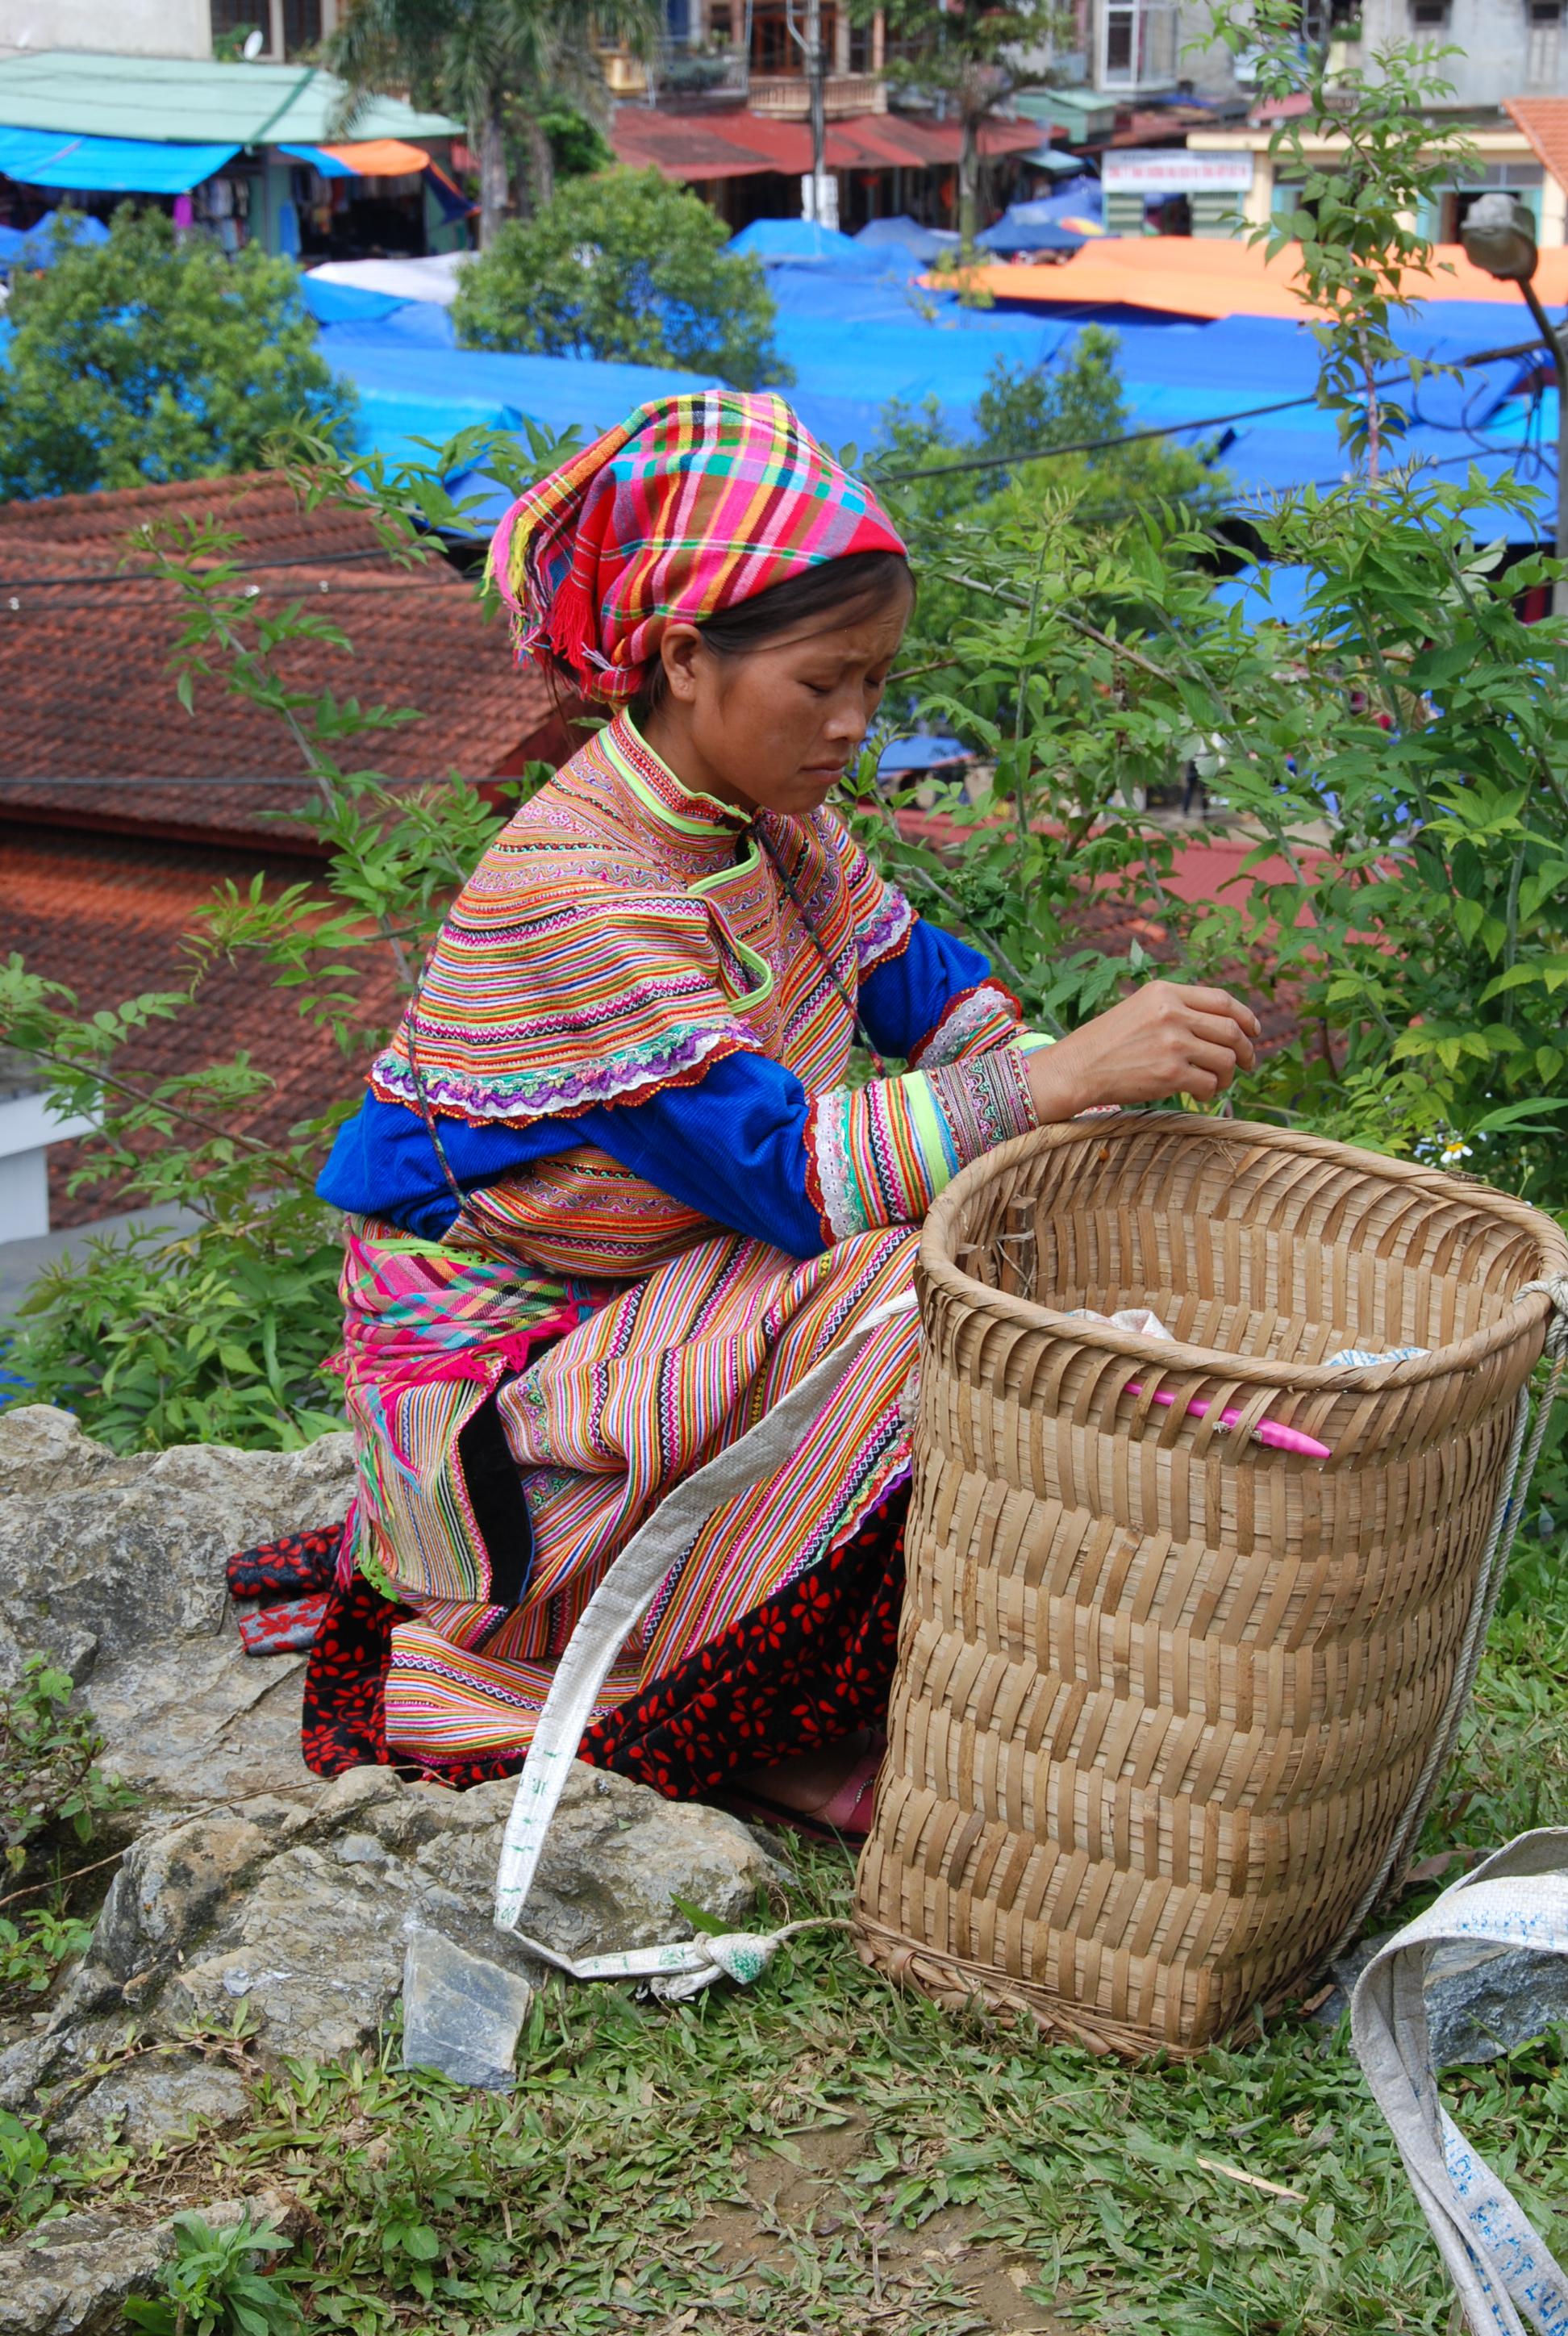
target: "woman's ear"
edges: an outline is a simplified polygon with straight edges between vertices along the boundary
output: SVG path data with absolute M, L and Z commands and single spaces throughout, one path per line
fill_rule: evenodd
M 709 654 L 696 627 L 683 620 L 675 620 L 667 625 L 660 641 L 660 657 L 669 696 L 690 704 L 696 696 L 698 689 L 697 668 L 700 659 Z

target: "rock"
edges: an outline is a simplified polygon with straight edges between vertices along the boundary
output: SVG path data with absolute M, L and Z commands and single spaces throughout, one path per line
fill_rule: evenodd
M 161 2269 L 178 2252 L 178 2230 L 173 2218 L 145 2226 L 107 2212 L 83 2212 L 40 2224 L 15 2245 L 0 2250 L 0 2336 L 117 2336 L 126 2324 L 122 2309 L 128 2298 L 158 2292 Z M 298 2219 L 275 2194 L 266 2193 L 255 2200 L 222 2200 L 198 2210 L 212 2229 L 232 2226 L 248 2214 L 256 2227 L 271 2224 L 291 2236 L 290 2224 Z
M 223 1562 L 234 1551 L 281 1533 L 330 1523 L 346 1514 L 352 1489 L 351 1438 L 336 1434 L 288 1455 L 196 1445 L 122 1457 L 83 1434 L 72 1414 L 34 1405 L 0 1414 L 0 1678 L 15 1677 L 26 1652 L 43 1652 L 91 1688 L 88 1698 L 106 1741 L 102 1762 L 159 1806 L 195 1807 L 261 1792 L 308 1792 L 312 1784 L 297 1753 L 304 1656 L 249 1660 L 239 1649 L 229 1611 Z
M 515 2081 L 514 2059 L 518 2038 L 533 2000 L 533 1989 L 521 1975 L 461 1949 L 437 1932 L 421 1930 L 410 1940 L 405 1955 L 403 1984 L 404 2068 L 432 2069 L 466 2086 L 491 2090 L 511 2090 Z
M 52 2120 L 51 2139 L 56 2146 L 73 2147 L 94 2145 L 110 2127 L 135 2148 L 147 2148 L 183 2132 L 198 2122 L 208 2127 L 235 2124 L 247 2115 L 250 2099 L 241 2071 L 193 2055 L 146 2057 L 114 2070 Z
M 161 2268 L 176 2253 L 176 2234 L 171 2222 L 139 2228 L 106 2213 L 82 2213 L 44 2224 L 19 2245 L 0 2250 L 0 2336 L 112 2336 L 124 2325 L 120 2308 L 129 2296 L 155 2291 Z
M 254 1794 L 307 1796 L 318 1782 L 303 1765 L 299 1741 L 306 1655 L 295 1654 L 256 1660 L 246 1657 L 229 1625 L 219 1636 L 186 1640 L 161 1650 L 100 1666 L 92 1677 L 85 1696 L 105 1741 L 101 1763 L 141 1793 L 150 1808 L 190 1811 L 212 1804 L 229 1806 Z
M 1456 1943 L 1432 1952 L 1422 1987 L 1433 2068 L 1490 2062 L 1556 2025 L 1568 2025 L 1568 1957 L 1494 1946 Z M 1333 2028 L 1347 2010 L 1359 1974 L 1394 1933 L 1386 1932 L 1359 1941 L 1333 1965 L 1334 1991 L 1311 2016 L 1321 2026 Z
M 264 2065 L 288 2057 L 332 2059 L 374 2046 L 399 1996 L 410 1939 L 433 1932 L 513 1982 L 544 1978 L 541 1966 L 491 1922 L 496 1864 L 513 1787 L 507 1780 L 462 1794 L 404 1783 L 392 1770 L 362 1767 L 300 1798 L 258 1796 L 237 1807 L 156 1825 L 130 1849 L 110 1889 L 88 1955 L 65 1987 L 44 2044 L 29 2038 L 0 2067 L 13 2101 L 32 2092 L 83 2138 L 130 2115 L 141 2136 L 188 2116 L 191 2085 L 125 2085 L 140 2060 L 110 2069 L 90 2088 L 81 2081 L 135 2029 L 141 2040 L 188 2044 L 192 2031 L 231 2034 L 242 2006 L 248 2043 Z M 570 1778 L 526 1917 L 531 1932 L 564 1955 L 618 1952 L 692 1933 L 672 1902 L 680 1897 L 734 1927 L 744 1927 L 784 1872 L 739 1820 L 699 1805 L 670 1803 L 633 1780 L 579 1766 Z
M 278 1454 L 196 1445 L 121 1457 L 83 1435 L 74 1419 L 44 1406 L 25 1406 L 0 1415 L 0 1595 L 9 1632 L 22 1647 L 54 1654 L 82 1635 L 96 1639 L 99 1661 L 147 1659 L 176 1640 L 214 1637 L 224 1625 L 228 1601 L 223 1562 L 231 1552 L 278 1533 L 327 1523 L 345 1515 L 351 1492 L 351 1438 L 332 1435 L 296 1453 Z
M 1466 1943 L 1439 1948 L 1432 1956 L 1423 1989 L 1434 2067 L 1489 2062 L 1555 2025 L 1568 2024 L 1568 1956 Z
M 112 2125 L 143 2143 L 200 2117 L 237 2115 L 244 2094 L 235 2053 L 329 2059 L 374 2045 L 399 1995 L 409 1940 L 424 1932 L 481 1960 L 503 1990 L 541 1972 L 490 1920 L 498 1852 L 514 1787 L 504 1781 L 461 1796 L 365 1767 L 324 1786 L 305 1769 L 297 1748 L 303 1656 L 247 1660 L 231 1631 L 223 1562 L 236 1548 L 344 1515 L 351 1492 L 350 1438 L 338 1435 L 284 1455 L 196 1445 L 122 1458 L 84 1435 L 69 1414 L 33 1406 L 0 1416 L 0 1676 L 33 1649 L 92 1670 L 90 1700 L 106 1742 L 102 1761 L 143 1794 L 140 1833 L 113 1877 L 88 1955 L 63 1987 L 47 2028 L 0 2052 L 0 2101 L 49 2106 L 55 2131 L 85 2140 Z M 672 1903 L 682 1898 L 737 1928 L 784 1872 L 739 1820 L 696 1805 L 672 1804 L 629 1780 L 580 1767 L 570 1781 L 527 1915 L 528 1931 L 564 1956 L 614 1952 L 690 1933 Z M 211 2055 L 192 2047 L 203 2033 L 223 2039 Z

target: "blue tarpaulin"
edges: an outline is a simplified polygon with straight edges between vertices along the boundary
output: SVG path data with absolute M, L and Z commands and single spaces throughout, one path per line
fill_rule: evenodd
M 872 253 L 853 238 L 805 219 L 765 219 L 755 221 L 732 238 L 726 250 L 732 254 L 754 256 L 768 265 L 813 264 L 862 271 L 877 264 Z
M 54 258 L 55 241 L 53 230 L 61 213 L 45 211 L 34 224 L 25 231 L 0 226 L 0 272 L 20 268 L 34 269 L 48 267 Z M 82 214 L 65 214 L 68 241 L 74 244 L 99 245 L 109 241 L 108 231 L 100 220 Z
M 186 144 L 0 128 L 0 173 L 20 182 L 56 189 L 84 191 L 172 194 L 187 191 L 219 170 L 240 151 L 235 144 Z
M 968 762 L 971 751 L 952 736 L 920 734 L 894 740 L 881 752 L 878 761 L 878 776 L 891 776 L 909 772 L 938 769 L 958 762 Z
M 858 231 L 853 240 L 862 248 L 881 252 L 892 248 L 909 254 L 916 260 L 929 264 L 959 248 L 961 238 L 956 232 L 923 227 L 906 213 L 872 220 Z
M 414 440 L 442 441 L 472 425 L 516 432 L 524 415 L 560 432 L 575 425 L 588 437 L 601 433 L 652 397 L 717 386 L 713 377 L 632 365 L 458 349 L 436 337 L 451 320 L 431 304 L 409 304 L 397 317 L 326 326 L 319 334 L 319 352 L 334 371 L 346 377 L 357 392 L 361 444 L 393 460 L 428 460 Z M 497 488 L 488 516 L 498 517 L 506 499 Z
M 1245 622 L 1251 628 L 1265 621 L 1294 624 L 1300 619 L 1315 579 L 1311 571 L 1301 568 L 1275 566 L 1246 569 L 1216 583 L 1214 597 L 1223 607 L 1240 606 Z
M 1082 235 L 1054 221 L 1024 219 L 1018 217 L 1015 210 L 1009 210 L 994 225 L 976 237 L 977 247 L 992 252 L 1053 251 L 1072 253 L 1081 249 L 1086 239 Z
M 312 166 L 322 178 L 330 180 L 357 177 L 360 173 L 355 165 L 346 161 L 318 147 L 304 144 L 284 144 L 278 151 Z

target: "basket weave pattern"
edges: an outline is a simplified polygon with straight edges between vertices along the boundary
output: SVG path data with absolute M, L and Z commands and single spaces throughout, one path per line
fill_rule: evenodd
M 1309 1980 L 1390 1850 L 1445 1709 L 1508 1455 L 1519 1393 L 1542 1349 L 1548 1300 L 1513 1293 L 1568 1266 L 1568 1244 L 1551 1222 L 1505 1195 L 1306 1136 L 1232 1122 L 1159 1114 L 1049 1129 L 1007 1144 L 961 1173 L 928 1216 L 917 1276 L 925 1336 L 903 1618 L 884 1775 L 856 1889 L 863 1959 L 952 2003 L 978 1997 L 1102 2049 L 1193 2051 Z M 1269 1417 L 1331 1446 L 1327 1462 L 1268 1448 L 1247 1432 Z M 1149 1306 L 1176 1344 L 1066 1317 Z M 1339 1348 L 1429 1347 L 1427 1357 L 1369 1369 L 1323 1367 Z

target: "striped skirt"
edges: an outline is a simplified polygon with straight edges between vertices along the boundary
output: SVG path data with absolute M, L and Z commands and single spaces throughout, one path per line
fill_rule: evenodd
M 803 1262 L 756 1241 L 712 1229 L 631 1280 L 545 1273 L 506 1246 L 504 1222 L 471 1205 L 448 1245 L 418 1243 L 371 1222 L 353 1226 L 345 1280 L 346 1402 L 356 1436 L 359 1496 L 346 1553 L 413 1614 L 394 1627 L 385 1696 L 390 1755 L 433 1770 L 524 1753 L 560 1657 L 604 1571 L 669 1490 L 749 1428 L 868 1313 L 909 1291 L 918 1234 L 904 1229 L 865 1233 Z M 636 1698 L 846 1544 L 910 1473 L 906 1396 L 919 1332 L 909 1310 L 880 1327 L 787 1460 L 764 1483 L 715 1510 L 675 1563 L 646 1621 L 628 1641 L 603 1690 L 601 1713 Z

